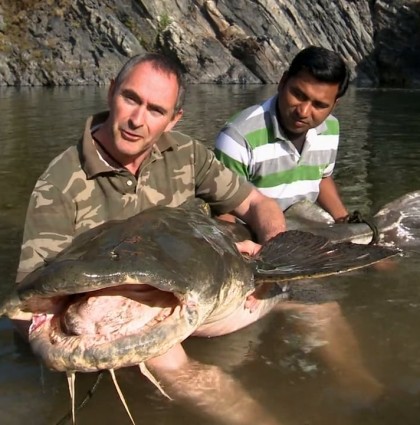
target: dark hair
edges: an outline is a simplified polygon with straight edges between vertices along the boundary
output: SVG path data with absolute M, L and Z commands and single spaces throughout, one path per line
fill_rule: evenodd
M 179 65 L 170 58 L 158 53 L 147 53 L 134 56 L 126 62 L 119 72 L 115 80 L 115 88 L 118 88 L 133 68 L 138 65 L 144 63 L 150 63 L 154 69 L 168 74 L 172 74 L 176 77 L 178 85 L 178 94 L 175 109 L 175 113 L 179 112 L 182 108 L 184 101 L 186 88 L 183 73 Z
M 323 47 L 311 46 L 300 51 L 295 57 L 290 65 L 286 75 L 286 79 L 295 76 L 301 72 L 307 72 L 317 80 L 327 83 L 338 83 L 339 87 L 337 95 L 337 98 L 343 97 L 348 87 L 349 81 L 349 70 L 346 64 L 340 55 Z

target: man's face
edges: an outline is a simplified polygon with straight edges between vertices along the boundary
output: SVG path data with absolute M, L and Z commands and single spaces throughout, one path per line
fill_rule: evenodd
M 279 85 L 279 89 L 278 110 L 282 127 L 286 132 L 288 136 L 298 136 L 304 134 L 310 129 L 316 127 L 323 122 L 333 109 L 336 103 L 336 98 L 339 88 L 339 84 L 320 82 L 306 72 L 301 72 L 295 76 L 288 78 L 284 75 Z
M 175 107 L 179 88 L 175 75 L 162 72 L 153 68 L 151 64 L 146 62 L 135 66 L 118 87 L 112 82 L 108 97 L 110 112 L 108 122 L 112 128 L 112 135 L 109 145 L 113 155 L 123 163 L 128 160 L 138 157 L 150 149 L 159 138 L 163 132 L 170 131 L 182 116 L 182 111 L 175 113 Z

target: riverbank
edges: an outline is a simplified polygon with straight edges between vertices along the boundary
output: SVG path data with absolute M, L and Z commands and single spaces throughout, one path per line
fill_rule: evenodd
M 420 36 L 418 32 L 420 21 L 420 3 L 416 0 L 315 0 L 309 3 L 305 0 L 288 1 L 280 0 L 156 0 L 125 2 L 114 0 L 27 0 L 22 2 L 4 0 L 0 6 L 0 86 L 54 86 L 107 84 L 124 61 L 134 54 L 146 51 L 160 51 L 172 56 L 182 64 L 189 83 L 253 84 L 278 82 L 282 72 L 299 50 L 311 44 L 319 45 L 336 50 L 345 58 L 351 69 L 353 84 L 365 87 L 420 87 Z

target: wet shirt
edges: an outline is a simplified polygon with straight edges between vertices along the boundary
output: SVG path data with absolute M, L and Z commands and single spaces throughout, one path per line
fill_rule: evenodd
M 17 281 L 68 246 L 76 236 L 107 221 L 125 219 L 155 205 L 175 207 L 198 196 L 207 202 L 215 213 L 224 213 L 236 208 L 250 193 L 251 185 L 241 181 L 235 174 L 220 163 L 204 145 L 179 132 L 165 132 L 154 146 L 150 156 L 142 163 L 137 177 L 124 168 L 116 168 L 107 163 L 99 153 L 91 134 L 92 129 L 104 122 L 108 113 L 102 113 L 88 119 L 82 139 L 77 146 L 72 146 L 54 159 L 37 181 L 30 198 L 25 225 Z
M 319 186 L 322 179 L 331 175 L 334 169 L 339 140 L 339 121 L 331 115 L 317 127 L 308 130 L 301 154 L 289 139 L 284 135 L 277 117 L 276 107 L 278 97 L 274 96 L 262 103 L 248 108 L 236 115 L 223 127 L 216 140 L 215 151 L 216 155 L 225 165 L 239 174 L 255 185 L 264 195 L 275 198 L 283 210 L 297 202 L 305 199 L 315 203 L 319 193 Z

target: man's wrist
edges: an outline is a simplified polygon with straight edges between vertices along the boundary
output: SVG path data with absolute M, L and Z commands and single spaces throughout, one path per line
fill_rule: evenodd
M 335 218 L 335 223 L 339 224 L 346 223 L 348 222 L 349 218 L 349 214 L 346 214 L 346 215 Z

